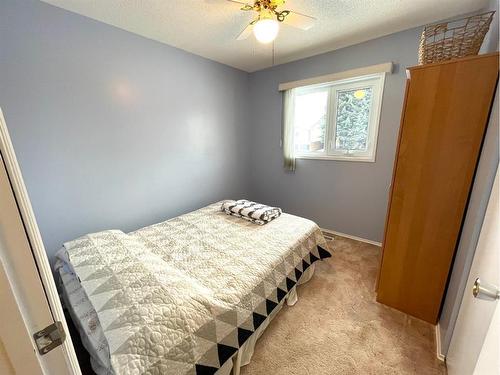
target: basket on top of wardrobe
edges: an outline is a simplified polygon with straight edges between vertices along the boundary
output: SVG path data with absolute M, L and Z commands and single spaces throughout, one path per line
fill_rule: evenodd
M 425 64 L 448 60 L 461 57 L 478 54 L 484 38 L 489 29 L 495 11 L 492 11 L 481 14 L 468 17 L 458 20 L 425 26 L 421 37 L 419 51 L 419 64 Z

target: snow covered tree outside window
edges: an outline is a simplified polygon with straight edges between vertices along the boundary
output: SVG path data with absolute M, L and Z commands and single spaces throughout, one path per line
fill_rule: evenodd
M 372 88 L 364 88 L 355 90 L 337 91 L 337 98 L 336 125 L 336 134 L 335 139 L 336 149 L 341 150 L 361 150 L 365 151 L 367 148 L 369 124 L 369 119 L 372 102 Z

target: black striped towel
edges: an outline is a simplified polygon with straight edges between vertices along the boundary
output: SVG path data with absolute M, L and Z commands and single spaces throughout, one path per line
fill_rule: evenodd
M 221 210 L 226 213 L 226 214 L 242 218 L 260 225 L 263 225 L 275 219 L 281 215 L 282 211 L 281 208 L 273 207 L 246 200 L 229 200 L 222 203 Z

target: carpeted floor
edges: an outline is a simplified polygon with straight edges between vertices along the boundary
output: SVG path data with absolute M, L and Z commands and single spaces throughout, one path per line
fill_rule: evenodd
M 446 374 L 445 366 L 436 359 L 433 326 L 375 302 L 375 286 L 379 263 L 380 251 L 379 247 L 339 237 L 328 244 L 333 251 L 333 257 L 318 263 L 312 280 L 298 288 L 299 300 L 294 307 L 285 306 L 273 321 L 258 342 L 254 356 L 250 364 L 242 368 L 242 375 L 284 374 L 288 375 L 381 374 L 414 374 L 423 375 Z

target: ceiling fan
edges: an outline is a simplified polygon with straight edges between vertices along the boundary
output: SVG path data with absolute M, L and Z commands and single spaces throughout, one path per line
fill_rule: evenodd
M 248 38 L 252 32 L 258 41 L 265 44 L 272 42 L 277 37 L 281 23 L 304 30 L 310 29 L 316 20 L 316 18 L 303 14 L 289 10 L 278 10 L 279 7 L 283 6 L 286 0 L 254 0 L 253 5 L 237 0 L 226 0 L 230 2 L 242 5 L 241 10 L 246 11 L 254 11 L 258 13 L 257 17 L 238 35 L 237 40 L 243 40 Z

